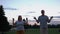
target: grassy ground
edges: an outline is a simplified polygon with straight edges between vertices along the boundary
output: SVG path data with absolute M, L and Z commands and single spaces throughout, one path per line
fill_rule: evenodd
M 26 31 L 25 29 L 25 34 L 40 34 L 40 30 L 38 29 L 27 29 Z M 58 32 L 59 28 L 49 28 L 48 30 L 48 34 L 60 34 L 60 32 Z M 16 34 L 16 31 L 11 32 L 13 31 L 9 32 L 6 33 L 8 34 Z

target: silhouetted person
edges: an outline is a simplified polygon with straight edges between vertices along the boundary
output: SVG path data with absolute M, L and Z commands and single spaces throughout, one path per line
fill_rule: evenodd
M 47 21 L 49 23 L 53 17 L 54 16 L 50 17 L 50 18 L 49 20 L 48 16 L 45 15 L 45 11 L 43 10 L 41 10 L 41 13 L 42 15 L 38 17 L 38 21 L 35 16 L 34 18 L 37 22 L 38 24 L 40 21 L 40 34 L 48 34 L 48 28 Z
M 14 27 L 14 20 L 15 22 L 14 18 L 12 18 L 12 23 Z
M 26 18 L 27 24 L 28 22 L 28 18 Z
M 8 21 L 7 22 L 7 17 L 3 16 L 5 15 L 4 9 L 3 11 L 3 7 L 4 6 L 0 5 L 0 32 L 2 32 L 2 34 L 4 34 L 4 32 L 8 31 L 10 28 Z

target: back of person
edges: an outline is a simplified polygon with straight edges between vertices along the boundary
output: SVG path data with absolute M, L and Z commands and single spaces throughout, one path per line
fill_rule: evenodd
M 34 18 L 38 24 L 40 21 L 40 34 L 48 34 L 48 32 L 47 21 L 49 23 L 53 17 L 54 16 L 50 17 L 50 18 L 49 20 L 48 16 L 45 15 L 45 11 L 43 10 L 41 10 L 41 13 L 42 15 L 38 17 L 38 21 L 35 16 Z
M 47 27 L 47 24 L 48 16 L 44 16 L 46 15 L 42 16 L 39 16 L 38 20 L 40 21 L 40 27 L 42 28 Z

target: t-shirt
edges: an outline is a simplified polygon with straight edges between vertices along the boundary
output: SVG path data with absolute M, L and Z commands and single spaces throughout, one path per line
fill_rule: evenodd
M 48 20 L 48 16 L 44 15 L 45 16 L 40 16 L 39 15 L 38 20 L 40 23 L 40 27 L 42 28 L 47 27 L 47 23 L 49 19 Z
M 22 21 L 16 21 L 16 29 L 17 31 L 22 30 L 24 30 L 24 23 L 26 22 Z

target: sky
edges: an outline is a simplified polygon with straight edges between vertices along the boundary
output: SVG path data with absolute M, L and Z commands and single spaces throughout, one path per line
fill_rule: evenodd
M 4 8 L 16 8 L 18 10 L 14 10 L 8 9 L 4 10 L 5 12 L 5 16 L 9 19 L 7 20 L 12 20 L 10 19 L 15 18 L 17 21 L 18 16 L 21 15 L 22 15 L 23 19 L 27 17 L 29 20 L 33 20 L 34 15 L 36 17 L 37 17 L 41 15 L 40 11 L 41 13 L 41 10 L 45 10 L 45 14 L 48 16 L 60 16 L 60 0 L 0 0 L 0 5 L 3 5 Z

